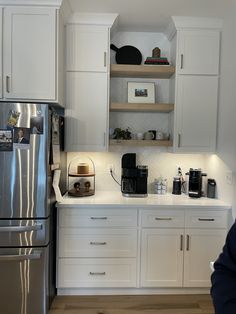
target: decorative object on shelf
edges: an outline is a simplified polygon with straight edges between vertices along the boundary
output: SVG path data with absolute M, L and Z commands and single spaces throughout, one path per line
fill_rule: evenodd
M 118 48 L 113 44 L 111 44 L 110 47 L 112 50 L 116 51 L 116 55 L 115 57 L 117 64 L 129 64 L 140 65 L 142 62 L 142 55 L 141 53 L 136 47 L 128 45 Z
M 95 194 L 95 168 L 94 163 L 90 157 L 83 157 L 81 158 L 77 157 L 73 159 L 72 159 L 68 167 L 68 195 L 75 197 L 79 197 L 90 196 Z
M 147 82 L 128 82 L 128 103 L 155 103 L 155 83 Z
M 131 133 L 129 127 L 125 130 L 120 129 L 122 128 L 115 128 L 112 138 L 114 139 L 118 139 L 129 140 L 131 139 Z
M 155 47 L 152 51 L 152 57 L 155 58 L 160 58 L 161 54 L 161 49 L 159 47 Z

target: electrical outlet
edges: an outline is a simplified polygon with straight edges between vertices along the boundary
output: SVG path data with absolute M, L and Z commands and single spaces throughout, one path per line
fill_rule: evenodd
M 228 185 L 232 185 L 233 183 L 233 172 L 231 171 L 227 171 L 226 174 L 226 182 Z
M 115 170 L 114 164 L 108 164 L 107 168 L 108 166 L 108 169 L 109 173 L 112 169 L 113 173 Z

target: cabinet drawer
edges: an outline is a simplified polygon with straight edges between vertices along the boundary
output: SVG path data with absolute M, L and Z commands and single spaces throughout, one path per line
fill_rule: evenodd
M 142 210 L 141 213 L 141 221 L 142 227 L 177 227 L 181 228 L 184 227 L 184 211 L 180 210 L 170 210 L 166 209 L 168 210 Z
M 136 257 L 137 245 L 137 230 L 133 229 L 118 229 L 112 230 L 106 229 L 93 229 L 61 228 L 59 231 L 59 257 Z
M 92 287 L 136 287 L 136 259 L 59 259 L 58 266 L 58 288 Z
M 59 218 L 59 226 L 62 227 L 137 227 L 137 210 L 119 209 L 60 209 Z
M 196 211 L 186 211 L 185 227 L 190 228 L 188 227 L 195 228 L 227 228 L 228 226 L 228 215 L 227 211 L 210 211 L 198 210 Z

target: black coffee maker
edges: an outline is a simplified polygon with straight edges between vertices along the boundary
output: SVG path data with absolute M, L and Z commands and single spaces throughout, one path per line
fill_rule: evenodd
M 188 175 L 189 175 L 189 180 L 188 191 L 189 197 L 191 197 L 200 198 L 202 195 L 202 177 L 208 175 L 205 173 L 203 173 L 201 169 L 196 169 L 190 168 L 189 172 L 185 174 Z
M 147 195 L 147 187 L 148 167 L 146 166 L 141 166 L 143 165 L 136 166 L 136 154 L 134 153 L 127 153 L 122 156 L 122 168 L 121 187 L 121 191 L 123 196 L 132 197 L 146 197 Z

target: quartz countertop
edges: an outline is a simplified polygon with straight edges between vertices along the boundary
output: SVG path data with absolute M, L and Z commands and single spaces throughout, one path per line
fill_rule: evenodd
M 63 200 L 57 203 L 57 207 L 77 207 L 79 206 L 96 208 L 97 207 L 101 208 L 101 206 L 106 207 L 110 206 L 121 207 L 126 207 L 143 208 L 148 207 L 163 208 L 163 207 L 183 209 L 190 208 L 192 209 L 201 207 L 205 207 L 208 209 L 217 209 L 222 210 L 231 208 L 231 205 L 220 200 L 216 199 L 212 199 L 204 197 L 198 198 L 191 198 L 185 194 L 179 195 L 167 194 L 163 195 L 153 194 L 148 194 L 148 196 L 144 198 L 130 197 L 126 197 L 122 196 L 121 192 L 117 191 L 96 191 L 95 195 L 86 197 L 72 197 L 67 195 L 63 196 Z

